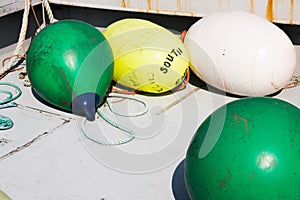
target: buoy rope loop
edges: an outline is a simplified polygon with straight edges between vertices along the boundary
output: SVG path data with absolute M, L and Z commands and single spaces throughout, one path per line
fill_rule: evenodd
M 101 108 L 97 108 L 97 114 L 105 121 L 114 127 L 123 131 L 128 135 L 128 137 L 124 139 L 116 141 L 110 141 L 96 138 L 92 136 L 85 131 L 86 121 L 88 120 L 84 119 L 83 120 L 81 126 L 81 131 L 84 135 L 87 138 L 92 141 L 102 145 L 108 145 L 112 146 L 115 145 L 119 145 L 127 143 L 131 141 L 135 138 L 135 135 L 133 131 L 117 123 L 106 116 L 101 110 Z M 132 96 L 130 96 L 123 94 L 118 94 L 116 93 L 112 94 L 110 93 L 107 98 L 122 98 L 131 100 L 135 101 L 144 105 L 144 107 L 143 111 L 135 113 L 121 113 L 117 111 L 115 111 L 112 107 L 111 102 L 107 101 L 107 104 L 110 111 L 114 114 L 125 117 L 136 117 L 141 116 L 147 113 L 149 109 L 147 103 L 140 99 Z
M 108 123 L 117 128 L 123 131 L 127 134 L 130 135 L 126 138 L 121 140 L 115 141 L 110 141 L 93 137 L 84 130 L 84 128 L 86 125 L 86 119 L 84 119 L 81 126 L 81 130 L 85 137 L 92 141 L 102 145 L 107 145 L 112 146 L 119 145 L 127 143 L 131 141 L 135 138 L 135 136 L 132 130 L 129 129 L 118 124 L 110 119 L 101 112 L 100 108 L 98 108 L 97 113 L 100 117 Z
M 109 109 L 110 109 L 111 112 L 119 116 L 128 117 L 136 117 L 141 116 L 147 113 L 149 110 L 148 106 L 146 102 L 136 97 L 127 95 L 125 94 L 114 93 L 110 93 L 107 98 L 107 102 L 106 100 Z M 122 113 L 118 111 L 114 110 L 112 104 L 108 99 L 110 99 L 111 98 L 120 98 L 125 99 L 132 100 L 136 102 L 141 103 L 144 107 L 144 109 L 142 111 L 133 113 Z

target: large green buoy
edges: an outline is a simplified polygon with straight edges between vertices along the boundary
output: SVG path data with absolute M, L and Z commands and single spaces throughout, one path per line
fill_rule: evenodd
M 234 101 L 226 105 L 221 107 L 211 114 L 201 125 L 198 129 L 188 149 L 185 162 L 185 179 L 187 188 L 191 199 L 196 200 L 208 199 L 215 200 L 236 200 L 245 199 L 252 200 L 281 199 L 294 200 L 299 199 L 300 195 L 299 186 L 300 182 L 300 112 L 298 108 L 285 101 L 274 98 L 260 97 L 253 97 Z
M 96 109 L 103 101 L 112 79 L 114 60 L 111 48 L 105 37 L 99 30 L 87 23 L 77 20 L 63 20 L 54 23 L 48 26 L 39 33 L 37 35 L 31 43 L 27 53 L 26 63 L 27 67 L 28 75 L 34 90 L 41 98 L 54 105 L 62 109 L 70 111 L 78 115 L 84 116 L 89 120 L 94 120 Z

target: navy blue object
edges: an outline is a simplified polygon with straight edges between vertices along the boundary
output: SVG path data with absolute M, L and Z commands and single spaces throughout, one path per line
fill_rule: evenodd
M 95 113 L 97 108 L 97 104 L 98 106 L 100 102 L 100 97 L 98 94 L 90 92 L 88 92 L 77 96 L 73 99 L 71 107 L 72 107 L 72 112 L 77 115 L 81 116 L 86 117 L 86 119 L 90 121 L 94 121 L 95 119 Z
M 173 175 L 172 182 L 172 187 L 173 195 L 176 200 L 190 200 L 189 195 L 188 195 L 185 183 L 184 174 L 184 161 L 186 160 L 184 160 L 180 162 L 180 163 L 176 168 Z

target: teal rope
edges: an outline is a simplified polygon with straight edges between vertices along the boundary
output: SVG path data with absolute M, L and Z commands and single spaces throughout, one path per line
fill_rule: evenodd
M 127 143 L 131 141 L 135 138 L 134 132 L 131 130 L 125 127 L 118 124 L 110 119 L 104 114 L 101 111 L 99 107 L 97 110 L 97 114 L 104 120 L 108 123 L 117 128 L 123 131 L 130 136 L 122 140 L 116 141 L 108 141 L 96 138 L 93 137 L 86 132 L 84 128 L 86 124 L 86 119 L 84 119 L 81 126 L 81 130 L 85 137 L 92 141 L 102 145 L 119 145 Z M 134 97 L 129 97 L 128 95 L 116 94 L 113 95 L 111 94 L 107 97 L 110 98 L 123 98 L 133 100 L 144 105 L 144 110 L 138 113 L 131 113 L 126 114 L 124 113 L 120 113 L 112 109 L 111 102 L 107 101 L 108 106 L 111 112 L 117 115 L 125 117 L 135 117 L 143 115 L 148 112 L 148 107 L 146 103 L 146 102 Z
M 0 130 L 6 130 L 12 128 L 14 124 L 12 120 L 8 117 L 3 115 L 0 115 Z
M 0 105 L 2 105 L 10 102 L 15 100 L 20 97 L 20 96 L 22 93 L 21 89 L 16 85 L 12 83 L 8 82 L 0 82 L 0 85 L 5 85 L 15 88 L 17 91 L 17 93 L 14 97 L 13 94 L 11 91 L 5 90 L 0 90 L 0 93 L 4 93 L 8 95 L 8 97 L 1 101 L 0 100 Z
M 83 120 L 83 123 L 81 127 L 81 130 L 85 137 L 92 141 L 102 145 L 111 145 L 111 146 L 115 145 L 119 145 L 127 143 L 131 141 L 135 138 L 134 132 L 118 124 L 111 120 L 107 117 L 98 109 L 97 111 L 98 115 L 102 118 L 108 123 L 117 128 L 123 131 L 129 135 L 130 136 L 122 140 L 116 141 L 108 141 L 101 139 L 95 138 L 88 134 L 84 129 L 84 128 L 86 124 L 86 119 Z
M 22 93 L 21 89 L 16 85 L 12 83 L 6 82 L 0 82 L 0 85 L 6 85 L 12 87 L 17 90 L 17 92 L 14 96 L 13 93 L 11 91 L 7 90 L 0 90 L 0 93 L 7 95 L 8 96 L 4 99 L 0 101 L 0 109 L 11 107 L 16 107 L 17 105 L 17 103 L 11 101 L 17 100 L 15 99 L 19 98 Z M 0 115 L 0 130 L 6 130 L 12 128 L 14 124 L 12 120 L 8 117 L 3 115 Z M 10 103 L 11 102 L 13 103 Z
M 132 100 L 142 104 L 144 107 L 144 108 L 141 112 L 133 113 L 121 113 L 117 111 L 114 110 L 112 106 L 110 101 L 107 100 L 107 105 L 111 112 L 119 116 L 128 117 L 136 117 L 141 116 L 147 113 L 149 109 L 147 103 L 140 99 L 133 96 L 129 96 L 125 94 L 121 94 L 115 93 L 113 94 L 109 94 L 108 99 L 111 98 L 120 98 Z

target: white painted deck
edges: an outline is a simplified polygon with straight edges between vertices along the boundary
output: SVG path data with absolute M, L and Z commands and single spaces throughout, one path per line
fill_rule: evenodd
M 204 119 L 218 107 L 235 99 L 198 88 L 189 84 L 185 90 L 166 96 L 137 96 L 147 102 L 150 107 L 150 112 L 145 116 L 134 118 L 127 118 L 117 117 L 106 111 L 107 115 L 115 118 L 118 123 L 135 131 L 137 138 L 128 144 L 115 147 L 99 145 L 89 141 L 79 132 L 80 118 L 68 113 L 62 112 L 41 103 L 33 95 L 31 89 L 23 86 L 22 80 L 18 79 L 18 72 L 13 72 L 0 81 L 12 82 L 20 86 L 23 93 L 20 98 L 15 101 L 20 105 L 15 108 L 1 109 L 0 113 L 9 116 L 14 122 L 14 128 L 0 132 L 0 188 L 14 200 L 99 200 L 103 198 L 107 200 L 151 200 L 155 199 L 164 200 L 175 200 L 172 189 L 172 181 L 175 170 L 184 158 L 190 141 L 197 128 Z M 121 132 L 107 124 L 101 118 L 96 121 L 88 124 L 87 129 L 97 134 L 103 132 L 104 136 L 116 139 L 121 138 Z M 300 86 L 290 89 L 285 89 L 273 98 L 280 98 L 300 107 Z M 125 99 L 121 106 L 115 102 L 116 109 L 137 108 Z M 6 53 L 1 55 L 1 60 L 13 52 L 9 49 L 1 51 Z

